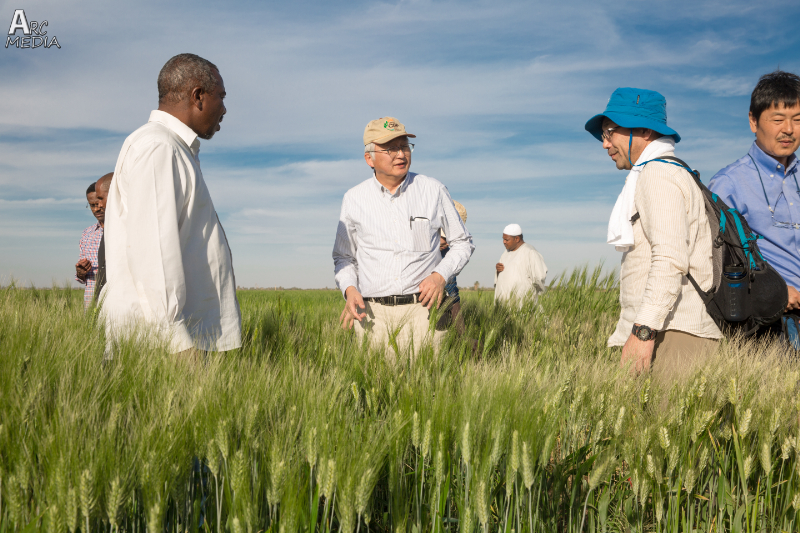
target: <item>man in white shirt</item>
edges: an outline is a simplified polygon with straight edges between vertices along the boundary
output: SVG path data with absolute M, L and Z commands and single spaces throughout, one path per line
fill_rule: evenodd
M 509 224 L 503 231 L 503 243 L 506 249 L 496 266 L 495 283 L 495 302 L 502 302 L 521 308 L 526 298 L 530 295 L 534 301 L 544 292 L 547 268 L 542 256 L 533 246 L 525 242 L 520 225 L 516 224 Z
M 217 66 L 193 54 L 180 54 L 167 61 L 158 76 L 159 109 L 151 112 L 149 121 L 126 139 L 117 162 L 107 202 L 105 235 L 106 239 L 107 284 L 102 296 L 109 343 L 143 324 L 160 339 L 168 341 L 170 352 L 230 350 L 241 346 L 241 322 L 230 249 L 201 172 L 199 158 L 200 139 L 210 139 L 218 131 L 226 109 L 224 104 L 225 88 Z
M 344 196 L 333 253 L 336 283 L 347 300 L 340 319 L 345 330 L 354 325 L 360 337 L 369 331 L 373 346 L 389 345 L 398 351 L 412 343 L 415 351 L 429 338 L 437 346 L 445 332 L 435 328 L 430 336 L 431 309 L 441 304 L 447 280 L 461 272 L 474 250 L 471 236 L 462 222 L 446 187 L 438 181 L 426 176 L 409 172 L 413 147 L 403 124 L 390 116 L 369 122 L 364 133 L 365 161 L 373 170 L 373 176 L 350 190 Z M 451 249 L 443 259 L 439 249 L 441 228 Z

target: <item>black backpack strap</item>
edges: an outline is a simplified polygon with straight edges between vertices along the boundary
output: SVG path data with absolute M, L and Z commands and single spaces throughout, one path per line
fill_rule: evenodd
M 665 156 L 655 159 L 655 161 L 662 160 L 670 160 L 676 162 L 683 167 L 689 171 L 695 178 L 699 183 L 700 179 L 699 172 L 692 169 L 682 160 L 673 156 Z M 637 211 L 630 219 L 631 224 L 633 224 L 641 217 Z
M 684 161 L 674 156 L 663 156 L 656 159 L 663 159 L 677 162 L 678 163 L 687 168 L 690 168 Z
M 712 287 L 712 291 L 708 292 L 702 290 L 699 285 L 690 273 L 686 273 L 687 278 L 693 286 L 700 296 L 704 304 L 707 306 L 714 297 L 714 292 Z
M 695 178 L 699 183 L 700 179 L 700 175 L 699 171 L 693 169 L 687 164 L 682 160 L 676 157 L 672 156 L 664 156 L 656 159 L 657 160 L 668 160 L 676 162 L 690 172 Z

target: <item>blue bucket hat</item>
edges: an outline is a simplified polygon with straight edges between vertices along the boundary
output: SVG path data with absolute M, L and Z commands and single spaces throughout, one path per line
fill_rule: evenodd
M 603 118 L 606 117 L 618 125 L 625 128 L 645 128 L 653 130 L 660 134 L 673 137 L 676 143 L 680 141 L 680 137 L 675 130 L 667 126 L 666 105 L 666 98 L 658 92 L 636 88 L 618 88 L 612 94 L 604 112 L 593 117 L 585 123 L 585 129 L 598 140 L 602 140 L 602 126 Z

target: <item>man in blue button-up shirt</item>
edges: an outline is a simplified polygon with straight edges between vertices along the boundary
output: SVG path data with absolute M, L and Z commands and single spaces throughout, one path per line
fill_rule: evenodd
M 744 216 L 753 231 L 764 238 L 759 241 L 759 247 L 766 260 L 778 271 L 787 283 L 789 294 L 788 311 L 800 309 L 800 207 L 800 190 L 798 174 L 798 160 L 794 153 L 800 145 L 800 77 L 790 73 L 778 71 L 762 76 L 752 94 L 749 117 L 750 126 L 756 137 L 748 154 L 717 173 L 710 182 L 709 188 Z

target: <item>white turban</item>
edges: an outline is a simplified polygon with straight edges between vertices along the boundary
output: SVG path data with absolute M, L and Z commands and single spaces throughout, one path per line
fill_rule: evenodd
M 509 224 L 504 228 L 503 233 L 510 236 L 522 236 L 522 231 L 520 225 L 516 224 Z

